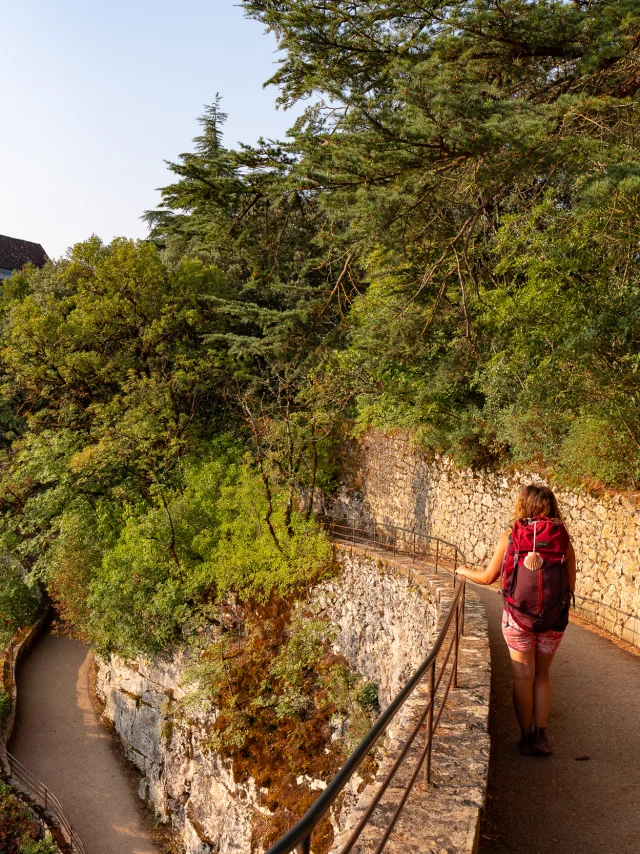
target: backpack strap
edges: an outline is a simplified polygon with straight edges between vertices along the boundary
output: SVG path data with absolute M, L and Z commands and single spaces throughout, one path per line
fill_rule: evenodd
M 507 627 L 509 624 L 509 619 L 511 615 L 509 603 L 508 603 L 506 598 L 507 592 L 504 586 L 504 573 L 507 557 L 510 551 L 513 551 L 513 536 L 510 532 L 507 546 L 504 553 L 500 571 L 500 591 L 503 602 L 504 609 L 507 614 Z
M 507 556 L 513 544 L 513 538 L 511 533 L 509 537 L 507 546 L 504 553 L 500 571 L 500 588 L 502 592 L 504 589 L 504 571 L 506 563 Z

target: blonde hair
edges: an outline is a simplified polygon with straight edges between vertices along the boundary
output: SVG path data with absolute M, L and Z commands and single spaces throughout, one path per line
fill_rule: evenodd
M 528 519 L 543 516 L 558 522 L 563 522 L 557 500 L 551 489 L 541 484 L 531 484 L 522 488 L 519 493 L 516 501 L 514 513 L 514 523 L 519 520 Z

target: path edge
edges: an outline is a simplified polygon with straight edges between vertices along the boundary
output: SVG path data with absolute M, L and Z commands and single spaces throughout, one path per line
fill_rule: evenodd
M 0 737 L 5 745 L 9 744 L 14 731 L 17 713 L 18 698 L 17 683 L 17 668 L 22 659 L 42 632 L 50 617 L 51 609 L 48 604 L 43 614 L 33 625 L 22 629 L 16 633 L 8 645 L 3 662 L 3 685 L 10 698 L 10 711 L 7 719 L 0 733 Z

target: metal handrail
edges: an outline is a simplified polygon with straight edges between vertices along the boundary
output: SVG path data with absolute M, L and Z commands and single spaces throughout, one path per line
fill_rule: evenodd
M 463 564 L 466 560 L 463 554 L 456 545 L 441 538 L 423 534 L 415 530 L 384 523 L 360 521 L 365 527 L 343 524 L 331 519 L 321 517 L 330 534 L 337 539 L 344 540 L 353 544 L 373 545 L 396 554 L 405 554 L 411 556 L 413 560 L 418 557 L 434 558 L 436 575 L 440 566 L 452 570 L 454 589 L 456 585 L 456 573 L 459 558 Z M 448 556 L 443 548 L 452 550 L 453 554 Z M 421 551 L 421 543 L 425 543 L 425 550 Z M 435 553 L 431 548 L 431 543 L 435 544 Z
M 80 854 L 87 854 L 84 846 L 66 815 L 57 797 L 30 771 L 14 756 L 9 752 L 2 737 L 0 737 L 0 766 L 7 769 L 10 782 L 14 782 L 19 790 L 22 790 L 44 809 L 47 814 L 52 818 L 68 844 L 71 851 Z M 12 641 L 7 649 L 12 682 L 15 686 L 16 657 L 14 645 Z
M 431 758 L 433 735 L 439 723 L 451 686 L 457 687 L 457 676 L 460 638 L 464 631 L 465 577 L 457 587 L 455 571 L 460 562 L 465 563 L 464 555 L 454 544 L 398 526 L 363 522 L 357 523 L 366 526 L 347 525 L 325 519 L 325 524 L 334 538 L 347 543 L 362 544 L 391 551 L 395 554 L 409 554 L 414 561 L 418 557 L 430 557 L 434 554 L 430 546 L 435 545 L 436 572 L 440 566 L 451 568 L 455 593 L 441 629 L 429 654 L 374 724 L 321 794 L 303 816 L 281 839 L 268 849 L 267 854 L 310 854 L 312 833 L 342 792 L 355 772 L 378 741 L 424 677 L 428 678 L 429 698 L 416 723 L 393 764 L 341 852 L 347 854 L 352 850 L 414 742 L 421 729 L 425 728 L 425 743 L 405 790 L 376 849 L 376 854 L 382 852 L 394 828 L 422 768 L 425 785 L 431 781 Z M 438 711 L 434 718 L 436 696 L 452 654 L 453 658 Z M 453 623 L 454 631 L 439 671 L 436 677 L 437 659 L 444 646 Z M 443 547 L 453 549 L 453 555 L 443 554 Z M 410 539 L 410 549 L 405 542 L 407 533 Z M 424 554 L 419 547 L 425 545 Z

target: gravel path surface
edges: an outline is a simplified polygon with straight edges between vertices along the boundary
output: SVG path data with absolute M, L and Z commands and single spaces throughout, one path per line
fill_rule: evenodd
M 90 652 L 80 642 L 47 634 L 37 641 L 18 672 L 18 714 L 17 725 L 11 748 L 16 757 L 58 796 L 67 816 L 82 839 L 88 854 L 156 854 L 157 850 L 143 824 L 134 792 L 114 748 L 111 737 L 100 724 L 95 713 L 89 692 Z
M 492 740 L 490 786 L 479 854 L 639 854 L 640 844 L 640 657 L 582 626 L 569 625 L 551 670 L 555 698 L 547 731 L 555 752 L 550 758 L 523 757 L 515 750 L 519 732 L 511 704 L 511 665 L 500 627 L 502 603 L 497 589 L 473 587 L 480 592 L 488 612 L 492 661 L 492 704 L 490 726 Z

